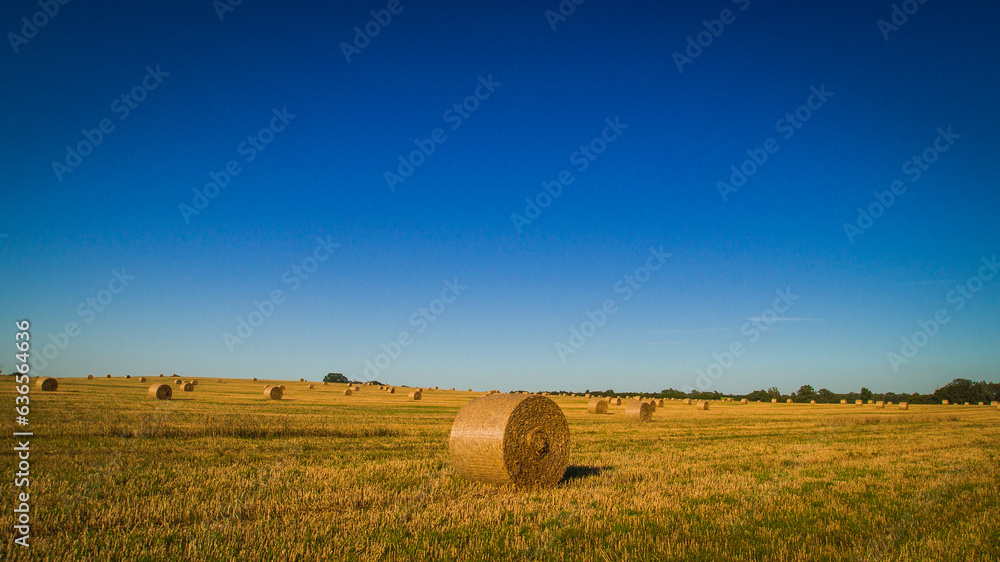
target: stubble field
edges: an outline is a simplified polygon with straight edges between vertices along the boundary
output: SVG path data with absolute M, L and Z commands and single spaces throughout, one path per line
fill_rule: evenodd
M 458 408 L 483 392 L 429 390 L 415 403 L 401 386 L 391 395 L 370 386 L 344 397 L 345 385 L 298 382 L 200 379 L 193 393 L 174 388 L 174 400 L 154 401 L 145 394 L 151 383 L 172 379 L 110 379 L 60 378 L 58 392 L 31 391 L 31 548 L 26 550 L 12 543 L 15 456 L 11 446 L 3 446 L 4 558 L 12 560 L 425 560 L 1000 560 L 1000 411 L 990 406 L 911 405 L 908 412 L 889 406 L 712 403 L 708 412 L 667 400 L 648 424 L 627 423 L 622 405 L 601 416 L 586 414 L 586 398 L 553 397 L 567 416 L 572 437 L 570 469 L 556 488 L 531 490 L 492 487 L 456 478 L 448 453 L 448 435 Z M 261 392 L 266 384 L 286 384 L 285 399 L 267 401 Z M 13 411 L 13 382 L 4 385 L 5 401 Z

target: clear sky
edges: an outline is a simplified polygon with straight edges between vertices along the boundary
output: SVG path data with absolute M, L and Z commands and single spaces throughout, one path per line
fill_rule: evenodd
M 14 0 L 0 6 L 7 43 L 0 51 L 0 185 L 5 219 L 0 227 L 1 357 L 8 373 L 14 364 L 14 321 L 30 319 L 35 373 L 63 376 L 177 373 L 187 376 L 318 378 L 330 371 L 402 384 L 483 389 L 704 389 L 738 393 L 771 386 L 928 392 L 956 377 L 1000 381 L 1000 279 L 991 260 L 1000 252 L 1000 141 L 998 4 L 974 2 L 905 2 L 894 16 L 892 2 L 582 2 L 539 2 L 396 2 L 277 3 L 148 2 L 103 6 L 71 1 L 51 16 L 36 1 Z

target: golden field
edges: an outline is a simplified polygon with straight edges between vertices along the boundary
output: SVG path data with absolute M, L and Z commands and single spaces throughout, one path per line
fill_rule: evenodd
M 4 559 L 15 560 L 959 560 L 1000 560 L 1000 411 L 990 406 L 911 405 L 907 412 L 891 406 L 711 403 L 707 412 L 667 400 L 647 424 L 626 423 L 623 406 L 610 406 L 608 415 L 588 415 L 585 397 L 552 397 L 566 413 L 572 437 L 571 468 L 556 488 L 529 490 L 493 487 L 456 478 L 448 457 L 448 435 L 458 408 L 483 392 L 426 390 L 421 401 L 410 401 L 403 386 L 394 395 L 366 386 L 352 396 L 343 396 L 345 385 L 280 381 L 198 379 L 194 392 L 180 392 L 171 378 L 60 379 L 58 392 L 31 390 L 32 532 L 30 550 L 13 545 L 12 516 L 14 452 L 3 446 Z M 146 395 L 150 384 L 163 381 L 173 386 L 174 400 L 157 402 Z M 286 384 L 282 401 L 265 400 L 262 391 L 266 384 Z M 4 385 L 5 401 L 13 411 L 13 382 Z

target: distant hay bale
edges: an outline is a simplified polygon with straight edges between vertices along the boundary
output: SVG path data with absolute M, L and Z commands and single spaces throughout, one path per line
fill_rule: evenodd
M 197 385 L 198 383 L 198 381 L 197 380 L 193 380 L 189 382 L 193 385 Z
M 353 394 L 353 390 L 350 388 L 346 388 L 345 390 L 344 388 L 343 394 L 346 396 L 352 396 Z
M 95 377 L 91 374 L 88 374 L 87 379 L 89 380 L 93 380 L 94 378 Z
M 877 401 L 875 404 L 876 408 L 879 408 L 884 409 L 885 407 L 885 402 L 883 401 Z
M 908 403 L 906 402 L 901 402 L 898 407 L 899 410 L 908 410 Z
M 776 403 L 778 402 L 777 398 L 772 398 L 771 403 Z
M 283 389 L 279 386 L 265 386 L 263 393 L 265 398 L 273 400 L 280 400 L 283 395 Z
M 707 401 L 699 401 L 696 406 L 696 409 L 701 410 L 708 410 L 709 408 L 709 402 Z
M 472 392 L 472 389 L 470 388 L 469 387 L 468 392 Z
M 992 406 L 996 406 L 1000 405 L 1000 402 L 996 401 L 991 401 L 990 405 Z
M 438 386 L 434 386 L 432 390 L 438 390 Z
M 942 400 L 942 405 L 948 405 L 950 404 L 949 400 Z
M 218 383 L 222 383 L 225 381 L 222 379 L 218 379 L 217 381 Z
M 621 404 L 621 400 L 618 396 L 613 398 L 609 399 L 609 405 L 620 406 Z
M 161 373 L 160 372 L 159 377 L 164 377 L 164 375 L 165 374 Z
M 421 400 L 422 396 L 422 393 L 420 389 L 418 389 L 409 393 L 409 398 L 416 401 Z
M 793 400 L 791 398 L 787 398 L 789 399 L 786 399 L 786 403 L 790 403 L 789 404 L 793 403 Z
M 608 401 L 598 398 L 594 398 L 590 400 L 587 406 L 588 413 L 593 414 L 606 414 L 608 411 Z
M 257 382 L 258 379 L 255 377 L 253 378 L 252 379 L 253 382 Z
M 816 400 L 812 400 L 811 399 L 810 404 L 817 404 L 817 401 Z
M 147 382 L 147 378 L 145 377 L 141 377 L 140 380 L 140 382 Z
M 179 379 L 175 381 L 176 386 L 177 385 L 181 385 L 183 382 L 183 381 Z
M 36 388 L 41 391 L 56 391 L 58 388 L 58 382 L 55 378 L 49 377 L 41 377 L 36 382 Z
M 967 406 L 970 405 L 970 402 L 966 402 L 963 404 Z
M 749 402 L 750 401 L 746 398 L 742 398 L 744 399 L 741 399 L 741 403 L 744 404 L 748 404 Z
M 185 392 L 193 392 L 194 390 L 195 385 L 191 382 L 185 382 L 185 383 L 181 385 L 181 389 Z
M 872 399 L 869 399 L 868 402 L 869 405 L 872 405 L 876 402 Z
M 131 379 L 131 375 L 130 374 L 126 374 L 125 378 L 127 379 Z
M 308 387 L 308 389 L 314 389 L 314 385 L 313 384 L 309 384 Z
M 983 406 L 984 404 L 984 402 L 978 402 L 978 403 L 979 406 Z
M 643 401 L 649 404 L 652 413 L 655 413 L 656 409 L 656 404 L 655 400 L 651 399 Z
M 658 407 L 662 407 L 664 404 L 664 400 L 662 399 L 658 399 L 656 402 L 656 406 Z
M 328 385 L 328 384 L 325 380 L 322 384 L 325 386 Z
M 646 422 L 650 421 L 652 413 L 652 411 L 648 403 L 634 400 L 628 400 L 625 411 L 625 415 L 626 419 L 631 421 Z
M 158 400 L 167 400 L 171 399 L 173 391 L 169 384 L 156 383 L 149 387 L 148 394 L 151 398 Z
M 175 373 L 171 374 L 171 377 L 179 377 L 179 375 Z
M 300 382 L 305 382 L 305 379 L 304 378 L 300 378 L 299 381 Z
M 841 399 L 840 403 L 842 404 L 846 404 L 848 403 L 846 399 Z
M 864 401 L 859 399 L 855 401 L 855 403 L 858 407 L 859 406 L 863 405 Z
M 283 391 L 287 390 L 286 389 L 286 386 L 282 384 L 283 385 L 279 385 L 279 388 Z
M 390 394 L 394 394 L 395 392 L 395 387 L 388 387 L 386 391 Z
M 461 408 L 456 417 L 450 434 L 449 449 L 456 474 L 463 478 L 495 485 L 513 484 L 518 487 L 537 486 L 553 486 L 561 480 L 569 463 L 570 439 L 569 427 L 562 411 L 551 399 L 535 395 L 509 394 L 497 394 L 476 398 Z
M 380 385 L 379 388 L 379 390 L 385 390 L 385 386 L 384 385 Z
M 111 378 L 113 377 L 109 374 L 106 374 L 106 378 L 110 379 Z
M 361 390 L 360 387 L 355 385 L 353 388 L 354 391 L 357 392 Z
M 685 398 L 682 403 L 685 405 L 690 405 L 692 404 L 692 400 L 688 398 Z

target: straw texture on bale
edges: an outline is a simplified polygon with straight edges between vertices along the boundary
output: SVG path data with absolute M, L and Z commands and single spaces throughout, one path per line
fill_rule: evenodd
M 308 387 L 308 389 L 314 389 L 314 385 L 313 384 L 309 384 Z
M 650 405 L 651 412 L 655 413 L 657 407 L 656 402 L 655 400 L 651 399 L 643 401 Z
M 255 377 L 253 378 L 252 379 L 253 382 L 257 382 L 257 378 Z
M 177 385 L 181 385 L 183 382 L 183 381 L 179 379 L 175 381 L 176 386 Z
M 585 398 L 589 399 L 591 398 L 591 394 L 585 394 Z
M 568 425 L 562 411 L 551 399 L 535 395 L 492 394 L 475 399 L 461 408 L 452 426 L 449 445 L 451 458 L 457 474 L 463 478 L 497 485 L 512 484 L 519 487 L 556 485 L 562 478 L 569 463 L 570 437 Z
M 779 401 L 776 398 L 772 398 L 771 402 L 773 403 L 777 403 Z
M 793 403 L 793 400 L 791 398 L 787 398 L 789 399 L 786 399 L 786 403 Z
M 160 376 L 158 377 L 164 377 L 164 374 L 162 373 L 158 375 Z
M 198 383 L 198 381 L 197 380 L 193 380 L 189 382 L 193 385 L 197 385 Z
M 395 393 L 395 387 L 389 387 L 387 390 L 387 392 L 391 394 Z
M 697 404 L 696 409 L 701 410 L 707 410 L 709 409 L 709 405 L 708 401 L 699 401 Z
M 883 401 L 877 401 L 875 404 L 876 408 L 879 408 L 884 409 L 885 407 L 885 402 Z
M 662 407 L 664 404 L 664 400 L 662 399 L 658 399 L 656 402 L 656 406 L 658 407 Z
M 280 400 L 283 395 L 283 389 L 279 386 L 265 386 L 263 393 L 266 398 L 273 400 Z
M 587 409 L 588 413 L 593 414 L 606 414 L 608 411 L 608 401 L 598 398 L 592 398 L 588 404 Z
M 412 400 L 421 400 L 422 396 L 422 394 L 421 390 L 417 389 L 409 393 L 409 398 Z
M 87 377 L 88 380 L 93 380 L 94 378 L 95 377 L 91 374 L 90 373 Z
M 948 405 L 950 404 L 949 400 L 943 400 L 942 403 L 944 405 Z
M 744 404 L 748 404 L 749 402 L 750 401 L 746 398 L 742 398 L 744 399 L 741 399 L 741 403 Z
M 282 384 L 283 385 L 279 385 L 279 388 L 283 391 L 287 390 L 286 389 L 286 386 Z
M 845 399 L 843 399 L 839 402 L 842 404 L 847 404 L 847 400 Z
M 908 403 L 906 402 L 901 402 L 898 407 L 900 411 L 901 410 L 908 410 Z
M 857 399 L 859 400 L 856 400 L 855 404 L 859 406 L 863 405 L 863 400 Z
M 352 396 L 353 394 L 353 390 L 350 388 L 346 388 L 345 390 L 344 388 L 343 394 L 346 396 Z
M 692 404 L 692 400 L 690 399 L 684 399 L 683 402 L 684 405 L 690 405 Z
M 108 379 L 112 378 L 110 374 L 108 374 L 107 373 L 106 378 L 110 378 Z
M 609 400 L 609 405 L 620 406 L 621 404 L 621 399 L 618 397 L 614 397 Z
M 652 411 L 648 403 L 633 400 L 629 400 L 625 410 L 625 416 L 627 420 L 642 422 L 647 422 L 651 420 Z
M 124 377 L 127 379 L 131 379 L 131 375 L 128 374 Z
M 869 405 L 871 405 L 875 404 L 875 401 L 873 399 L 869 399 L 868 402 Z
M 152 385 L 148 390 L 148 395 L 153 398 L 159 400 L 169 400 L 172 396 L 172 389 L 170 385 L 157 383 Z
M 192 392 L 194 391 L 194 387 L 195 385 L 191 382 L 186 382 L 180 386 L 184 392 Z
M 300 382 L 305 382 L 305 379 L 304 378 L 300 378 Z
M 816 400 L 812 400 L 811 399 L 810 404 L 816 404 L 817 402 Z
M 140 382 L 147 382 L 147 378 L 145 377 L 141 377 L 140 380 Z
M 361 390 L 359 386 L 354 386 L 353 389 L 356 393 L 357 392 Z
M 58 382 L 55 378 L 49 377 L 44 377 L 37 380 L 36 385 L 36 389 L 43 391 L 56 391 L 58 387 Z
M 999 403 L 1000 405 L 1000 402 L 996 401 L 991 401 L 990 405 L 993 406 L 998 406 Z

